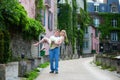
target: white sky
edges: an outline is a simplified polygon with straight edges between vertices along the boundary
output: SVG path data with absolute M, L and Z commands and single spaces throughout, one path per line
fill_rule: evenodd
M 92 0 L 87 0 L 88 2 L 92 2 Z M 99 2 L 103 2 L 103 0 L 98 0 Z M 120 0 L 119 0 L 119 4 L 120 2 Z
M 91 0 L 86 0 L 89 2 L 94 2 Z M 103 0 L 98 0 L 99 2 L 103 2 Z

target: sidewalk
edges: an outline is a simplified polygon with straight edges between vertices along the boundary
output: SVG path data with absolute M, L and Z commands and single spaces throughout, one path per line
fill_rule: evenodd
M 90 58 L 83 58 L 72 60 L 60 61 L 59 74 L 50 74 L 49 71 L 50 71 L 49 67 L 46 68 L 42 70 L 36 80 L 120 80 L 120 75 L 116 74 L 115 72 L 111 72 L 106 70 L 102 70 L 97 67 L 93 64 L 89 63 L 91 62 L 93 58 L 92 57 Z

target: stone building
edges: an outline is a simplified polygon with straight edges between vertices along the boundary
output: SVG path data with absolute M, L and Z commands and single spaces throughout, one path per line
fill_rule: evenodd
M 106 25 L 104 29 L 105 29 L 107 34 L 107 30 L 109 31 L 107 35 L 103 38 L 101 39 L 100 44 L 100 52 L 110 52 L 119 51 L 120 47 L 119 47 L 120 45 L 119 32 L 120 31 L 115 29 L 116 28 L 120 29 L 118 28 L 120 28 L 119 24 L 118 26 L 120 20 L 118 19 L 120 18 L 114 16 L 117 15 L 119 16 L 120 11 L 120 7 L 119 0 L 103 0 L 102 4 L 101 2 L 98 1 L 100 0 L 94 0 L 96 1 L 88 2 L 87 3 L 88 7 L 87 10 L 90 14 L 93 20 L 94 26 L 100 28 L 102 24 Z M 108 21 L 110 22 L 103 22 L 105 21 L 105 17 L 98 15 L 100 14 L 102 13 L 110 15 L 114 15 L 113 16 L 109 16 L 112 18 Z M 108 28 L 110 28 L 113 30 L 108 30 Z M 105 33 L 106 32 L 101 32 L 101 34 Z
M 39 10 L 41 15 L 42 16 L 41 21 L 46 31 L 45 33 L 47 34 L 45 36 L 49 38 L 52 34 L 53 36 L 54 30 L 55 29 L 57 28 L 57 1 L 55 0 L 43 0 L 43 6 L 44 6 L 43 10 Z M 20 57 L 22 53 L 24 53 L 27 59 L 28 58 L 36 58 L 40 57 L 39 54 L 40 48 L 41 50 L 41 45 L 38 47 L 36 47 L 32 44 L 36 42 L 32 41 L 33 42 L 25 41 L 24 41 L 21 36 L 17 35 L 11 40 L 11 45 L 14 57 L 18 58 L 17 57 L 21 58 Z M 22 4 L 26 11 L 27 11 L 28 17 L 35 19 L 36 15 L 36 0 L 18 0 L 20 4 Z M 48 55 L 49 44 L 48 46 L 47 44 L 45 45 L 46 49 L 46 55 Z M 40 41 L 41 37 L 42 33 L 41 35 L 40 33 L 40 36 L 38 38 Z M 18 45 L 20 46 L 17 46 Z

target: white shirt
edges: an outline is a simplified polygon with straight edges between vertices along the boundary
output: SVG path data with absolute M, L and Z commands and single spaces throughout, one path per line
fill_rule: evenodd
M 51 44 L 53 40 L 54 43 L 57 43 L 60 39 L 60 37 L 52 36 L 51 36 L 49 40 L 50 48 L 51 49 L 53 49 L 59 46 L 60 45 L 55 44 Z

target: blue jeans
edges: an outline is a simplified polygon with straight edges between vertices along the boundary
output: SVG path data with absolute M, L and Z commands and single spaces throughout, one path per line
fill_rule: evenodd
M 58 71 L 58 64 L 59 58 L 60 48 L 58 46 L 57 48 L 51 49 L 49 51 L 50 63 L 50 67 L 51 71 Z

